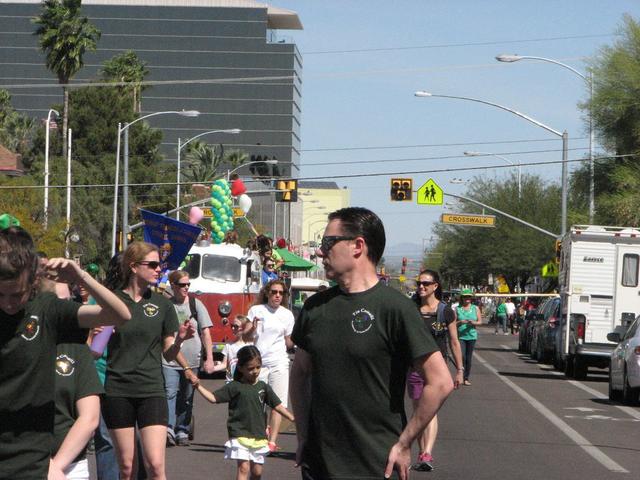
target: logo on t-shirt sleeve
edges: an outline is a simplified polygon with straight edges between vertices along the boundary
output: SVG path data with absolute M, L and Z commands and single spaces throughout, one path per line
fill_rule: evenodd
M 74 373 L 75 369 L 75 363 L 74 359 L 64 354 L 61 354 L 56 358 L 56 362 L 55 366 L 57 374 L 63 376 L 70 376 Z
M 35 315 L 31 315 L 29 319 L 25 325 L 24 331 L 21 335 L 26 341 L 31 341 L 37 337 L 39 333 L 40 329 L 40 322 L 39 318 Z
M 351 324 L 354 332 L 359 334 L 366 333 L 371 327 L 375 318 L 370 312 L 363 308 L 362 308 L 352 313 L 352 319 Z

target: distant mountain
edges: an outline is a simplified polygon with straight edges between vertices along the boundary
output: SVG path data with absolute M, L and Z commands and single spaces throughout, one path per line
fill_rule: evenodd
M 394 257 L 398 256 L 402 257 L 402 256 L 418 258 L 422 257 L 422 246 L 418 244 L 410 243 L 403 243 L 399 244 L 393 245 L 385 247 L 384 257 L 392 256 Z
M 410 261 L 410 265 L 418 265 L 423 256 L 421 245 L 412 243 L 403 243 L 394 245 L 385 247 L 384 257 L 387 267 L 392 268 L 398 268 L 401 266 L 402 258 L 405 257 Z

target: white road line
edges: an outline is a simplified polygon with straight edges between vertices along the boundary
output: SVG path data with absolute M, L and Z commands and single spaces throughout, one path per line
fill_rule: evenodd
M 572 380 L 568 380 L 569 383 L 581 389 L 597 398 L 602 399 L 608 400 L 608 394 L 603 394 L 600 392 L 585 385 L 578 381 Z M 633 408 L 627 406 L 617 405 L 612 405 L 630 416 L 636 419 L 640 419 L 640 412 Z
M 609 400 L 608 394 L 604 394 L 576 380 L 568 380 L 569 383 L 601 400 Z M 620 405 L 611 405 L 614 407 L 636 419 L 640 419 L 640 411 L 637 410 L 631 407 Z M 564 374 L 555 370 L 551 367 L 549 367 L 539 364 L 538 367 L 548 373 L 558 376 L 564 376 Z M 499 345 L 506 350 L 511 350 L 511 347 L 504 345 Z M 518 356 L 525 355 L 518 352 L 511 352 Z
M 522 388 L 517 385 L 512 381 L 499 373 L 496 369 L 475 352 L 474 355 L 480 363 L 519 395 L 548 420 L 580 447 L 589 455 L 605 467 L 609 471 L 617 473 L 628 473 L 630 472 L 620 465 L 596 447 L 584 437 Z

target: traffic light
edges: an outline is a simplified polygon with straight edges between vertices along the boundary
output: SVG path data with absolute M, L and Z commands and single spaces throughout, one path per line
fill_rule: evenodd
M 276 201 L 283 202 L 297 202 L 298 193 L 297 190 L 297 180 L 278 180 L 276 183 Z
M 406 269 L 408 261 L 407 257 L 403 257 L 402 260 L 401 273 L 403 276 L 406 272 Z
M 412 179 L 408 178 L 391 178 L 391 201 L 412 201 Z
M 561 249 L 561 245 L 562 241 L 560 240 L 556 240 L 555 243 L 555 262 L 559 264 L 560 263 Z

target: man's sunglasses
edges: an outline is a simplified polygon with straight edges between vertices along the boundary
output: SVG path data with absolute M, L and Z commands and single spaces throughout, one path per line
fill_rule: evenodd
M 428 287 L 433 285 L 437 283 L 438 282 L 432 281 L 417 281 L 416 284 L 417 286 Z
M 322 253 L 327 254 L 333 247 L 337 243 L 341 241 L 352 240 L 358 237 L 348 236 L 323 236 L 320 245 L 320 249 Z
M 271 295 L 280 295 L 280 296 L 284 295 L 284 291 L 282 290 L 277 290 L 271 289 L 270 292 Z
M 136 262 L 137 264 L 142 265 L 148 266 L 151 269 L 157 269 L 162 264 L 158 261 L 139 261 L 141 262 Z

